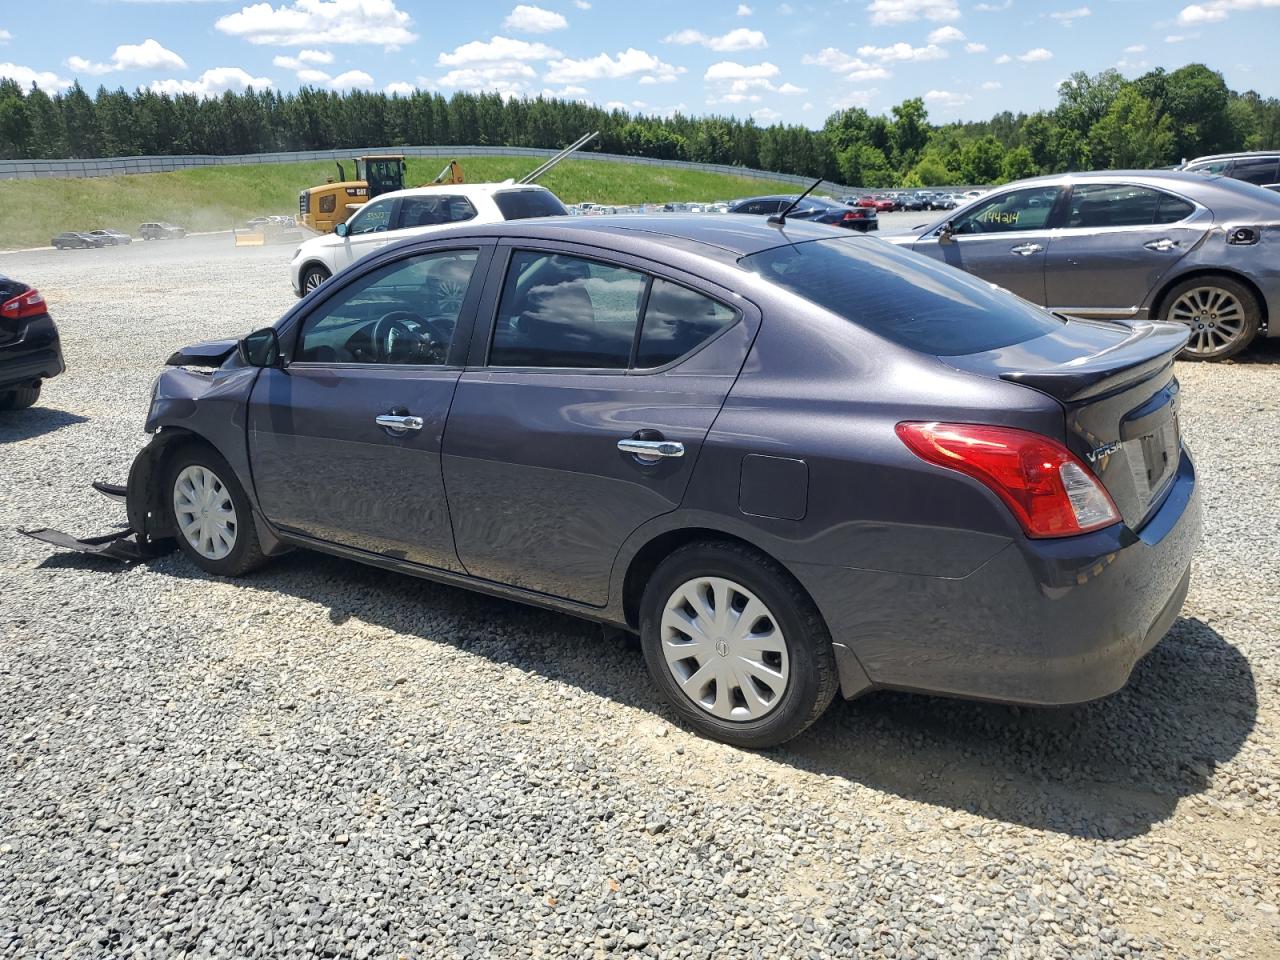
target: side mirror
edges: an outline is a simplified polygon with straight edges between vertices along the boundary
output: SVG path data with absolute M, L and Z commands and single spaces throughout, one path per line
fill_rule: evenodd
M 937 234 L 939 242 L 945 244 L 952 243 L 955 233 L 955 229 L 952 221 L 948 220 L 940 227 Z
M 263 368 L 281 366 L 280 344 L 276 330 L 271 326 L 254 332 L 241 339 L 238 344 L 239 357 L 246 365 Z
M 344 222 L 336 225 L 333 232 L 339 237 L 346 237 L 349 233 L 349 226 Z

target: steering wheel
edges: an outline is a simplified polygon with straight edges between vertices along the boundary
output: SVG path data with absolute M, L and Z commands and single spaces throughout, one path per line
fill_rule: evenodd
M 431 364 L 442 364 L 445 360 L 445 347 L 432 337 L 426 319 L 410 311 L 399 310 L 386 313 L 375 322 L 371 335 L 373 346 L 378 362 L 391 364 L 423 362 Z

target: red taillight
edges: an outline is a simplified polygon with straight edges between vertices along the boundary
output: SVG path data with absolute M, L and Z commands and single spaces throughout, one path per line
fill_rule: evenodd
M 865 217 L 864 211 L 860 209 L 846 212 L 843 217 L 844 221 L 864 219 Z
M 1039 434 L 1012 428 L 975 424 L 903 422 L 895 427 L 900 438 L 922 460 L 969 475 L 986 485 L 1004 501 L 1029 537 L 1066 537 L 1104 527 L 1121 520 L 1111 497 L 1085 465 L 1062 444 Z
M 31 289 L 0 304 L 0 317 L 7 319 L 22 319 L 37 316 L 47 312 L 47 305 L 42 295 L 35 289 Z

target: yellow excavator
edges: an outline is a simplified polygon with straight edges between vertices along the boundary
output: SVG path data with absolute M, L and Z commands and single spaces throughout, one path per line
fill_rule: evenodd
M 406 169 L 405 157 L 401 155 L 368 155 L 355 158 L 356 178 L 348 181 L 342 162 L 335 162 L 338 169 L 338 180 L 329 179 L 325 184 L 300 190 L 298 222 L 317 233 L 331 233 L 338 223 L 344 222 L 365 203 L 382 194 L 403 189 Z M 462 169 L 456 160 L 451 160 L 432 183 L 439 184 L 464 183 Z

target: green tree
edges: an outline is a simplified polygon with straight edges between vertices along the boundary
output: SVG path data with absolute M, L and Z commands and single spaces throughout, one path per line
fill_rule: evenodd
M 1040 169 L 1030 149 L 1025 146 L 1019 146 L 1005 154 L 1003 160 L 1001 168 L 1001 179 L 1005 182 L 1013 181 L 1035 176 L 1039 173 Z
M 1174 147 L 1173 124 L 1168 116 L 1157 116 L 1155 108 L 1139 91 L 1136 86 L 1129 86 L 1119 93 L 1104 116 L 1094 125 L 1089 134 L 1089 149 L 1094 162 L 1101 166 L 1115 168 L 1147 168 L 1169 163 Z
M 972 184 L 987 184 L 995 182 L 1001 175 L 1005 149 L 994 136 L 988 135 L 981 138 L 969 141 L 961 148 L 958 160 L 958 171 L 962 181 Z
M 927 112 L 922 98 L 912 98 L 892 107 L 893 121 L 889 128 L 889 139 L 892 161 L 901 170 L 911 167 L 918 158 L 929 138 L 929 129 Z

